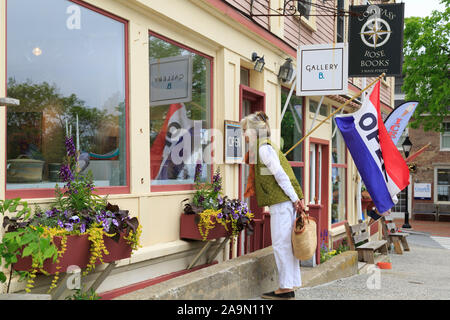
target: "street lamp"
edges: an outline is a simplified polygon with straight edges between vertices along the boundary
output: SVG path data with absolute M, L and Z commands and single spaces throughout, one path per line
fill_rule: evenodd
M 252 55 L 252 61 L 255 62 L 254 69 L 255 70 L 259 72 L 262 72 L 263 69 L 265 64 L 264 57 L 265 56 L 259 57 L 256 52 L 253 52 Z
M 291 58 L 287 58 L 284 64 L 281 66 L 280 67 L 278 75 L 278 80 L 279 78 L 282 82 L 286 82 L 290 80 L 292 76 L 294 70 L 292 66 L 292 60 Z
M 406 197 L 405 195 L 406 201 L 406 207 L 404 221 L 402 228 L 411 228 L 410 224 L 409 223 L 408 201 L 408 185 L 406 188 Z M 407 159 L 411 150 L 412 146 L 412 144 L 409 138 L 409 136 L 407 136 L 402 145 L 403 150 L 405 155 L 405 159 Z

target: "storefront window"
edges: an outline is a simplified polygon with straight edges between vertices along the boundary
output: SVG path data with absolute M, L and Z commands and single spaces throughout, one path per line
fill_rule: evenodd
M 450 169 L 448 168 L 437 168 L 437 200 L 440 201 L 450 201 Z
M 150 84 L 150 134 L 151 182 L 152 186 L 161 185 L 190 185 L 194 183 L 195 172 L 201 168 L 201 182 L 210 179 L 211 149 L 210 125 L 211 111 L 211 81 L 212 59 L 206 56 L 151 34 L 149 38 Z
M 64 136 L 70 131 L 81 154 L 82 175 L 92 171 L 95 187 L 127 186 L 126 91 L 126 52 L 125 47 L 126 21 L 84 6 L 69 0 L 10 0 L 7 4 L 7 95 L 20 100 L 20 106 L 7 107 L 7 190 L 28 189 L 52 189 L 59 180 L 58 173 L 65 154 Z
M 303 124 L 303 101 L 301 97 L 296 96 L 294 91 L 291 97 L 281 123 L 281 150 L 285 153 L 296 143 L 302 138 L 304 133 Z M 297 179 L 302 186 L 303 184 L 303 169 L 304 165 L 303 154 L 303 144 L 300 144 L 287 155 L 289 162 L 292 167 Z M 281 93 L 281 106 L 284 107 L 287 98 L 289 94 L 289 89 L 282 88 Z
M 332 200 L 332 224 L 344 221 L 346 218 L 346 176 L 347 167 L 345 154 L 346 150 L 345 143 L 339 131 L 336 127 L 333 120 L 332 129 L 333 134 L 332 141 L 332 182 L 331 186 Z

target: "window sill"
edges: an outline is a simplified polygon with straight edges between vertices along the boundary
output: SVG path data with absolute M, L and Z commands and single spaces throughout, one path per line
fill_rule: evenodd
M 18 189 L 16 190 L 6 190 L 6 198 L 15 198 L 19 197 L 22 199 L 41 199 L 45 202 L 49 199 L 55 198 L 55 189 Z M 95 188 L 96 192 L 94 193 L 101 196 L 109 195 L 118 194 L 130 194 L 130 186 L 118 186 L 116 187 L 101 187 Z

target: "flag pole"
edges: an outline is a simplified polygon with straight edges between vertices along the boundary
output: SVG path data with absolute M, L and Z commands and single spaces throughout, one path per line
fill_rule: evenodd
M 355 99 L 360 96 L 360 95 L 383 77 L 385 76 L 385 73 L 382 73 L 381 75 L 377 77 L 377 78 L 364 88 L 353 96 L 353 97 L 348 100 L 338 108 L 326 118 L 323 120 L 315 127 L 311 130 L 304 136 L 283 155 L 285 156 L 288 154 L 294 149 L 306 138 L 310 135 L 319 127 L 326 121 L 331 118 L 331 117 L 337 113 Z

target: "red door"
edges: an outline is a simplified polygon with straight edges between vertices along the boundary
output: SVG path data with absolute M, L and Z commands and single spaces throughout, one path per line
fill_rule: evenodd
M 253 235 L 243 234 L 239 239 L 237 254 L 240 255 L 255 251 L 271 245 L 270 228 L 270 216 L 269 212 L 264 212 L 262 208 L 257 205 L 256 197 L 246 198 L 244 196 L 244 192 L 246 187 L 249 168 L 247 164 L 241 164 L 239 170 L 239 184 L 240 199 L 245 199 L 249 206 L 250 210 L 254 215 L 254 221 L 253 225 L 254 229 Z M 244 85 L 240 85 L 240 119 L 252 113 L 259 111 L 265 111 L 265 93 L 251 88 Z

